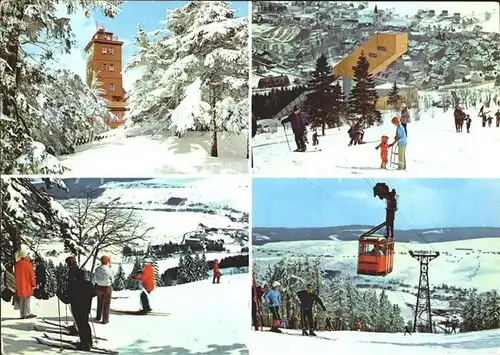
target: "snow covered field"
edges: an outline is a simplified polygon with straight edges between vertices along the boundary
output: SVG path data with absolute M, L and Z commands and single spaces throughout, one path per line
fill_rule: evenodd
M 452 110 L 444 113 L 442 109 L 436 108 L 421 112 L 421 120 L 416 122 L 413 114 L 412 122 L 408 124 L 407 171 L 390 171 L 380 169 L 380 152 L 375 150 L 383 134 L 389 136 L 391 141 L 395 134 L 395 127 L 389 122 L 396 112 L 383 112 L 384 124 L 366 129 L 364 138 L 365 142 L 375 142 L 368 144 L 348 147 L 349 139 L 346 126 L 336 129 L 328 129 L 324 137 L 319 135 L 319 147 L 322 151 L 313 151 L 313 147 L 309 144 L 307 153 L 290 152 L 287 139 L 292 150 L 296 148 L 292 131 L 287 128 L 286 135 L 279 121 L 277 132 L 273 134 L 259 134 L 253 139 L 254 173 L 261 174 L 275 174 L 286 171 L 288 176 L 320 176 L 329 175 L 359 177 L 457 177 L 472 177 L 487 176 L 493 169 L 493 162 L 498 160 L 497 152 L 500 151 L 500 127 L 482 128 L 480 119 L 476 115 L 477 110 L 470 110 L 472 120 L 471 133 L 456 133 Z M 308 136 L 311 144 L 311 131 Z
M 395 243 L 394 269 L 392 273 L 385 277 L 356 276 L 358 241 L 311 241 L 275 242 L 253 247 L 252 252 L 252 260 L 262 271 L 269 265 L 273 265 L 285 256 L 294 257 L 322 257 L 323 267 L 327 270 L 339 270 L 341 277 L 356 277 L 355 282 L 359 284 L 370 284 L 385 287 L 392 286 L 393 291 L 387 291 L 390 301 L 400 305 L 402 316 L 407 320 L 411 318 L 412 310 L 407 304 L 415 304 L 416 299 L 414 286 L 418 286 L 419 274 L 419 263 L 409 255 L 408 250 L 431 250 L 438 251 L 442 254 L 431 262 L 429 276 L 431 288 L 441 284 L 464 288 L 477 288 L 479 292 L 488 291 L 495 288 L 500 291 L 500 286 L 493 282 L 498 271 L 498 266 L 500 262 L 500 255 L 492 253 L 500 251 L 500 238 L 485 238 L 479 239 L 427 244 L 411 243 Z M 449 307 L 448 301 L 433 299 L 431 304 L 435 308 L 445 309 Z M 395 283 L 407 284 L 411 287 L 401 287 Z M 443 294 L 442 290 L 433 294 Z
M 209 280 L 172 287 L 158 288 L 151 295 L 151 306 L 155 311 L 171 313 L 167 316 L 139 316 L 111 314 L 109 324 L 105 325 L 98 323 L 94 324 L 96 334 L 108 341 L 99 341 L 98 346 L 118 351 L 122 354 L 174 354 L 178 355 L 191 354 L 247 354 L 249 308 L 248 289 L 248 274 L 225 276 L 219 285 L 214 285 Z M 2 336 L 7 354 L 14 355 L 57 354 L 59 349 L 37 344 L 33 336 L 43 336 L 41 332 L 33 330 L 32 324 L 44 325 L 40 318 L 58 321 L 57 297 L 46 301 L 35 300 L 34 312 L 39 317 L 34 320 L 19 320 L 19 311 L 15 311 L 9 303 L 1 302 L 2 320 Z M 139 306 L 139 291 L 113 292 L 113 297 L 131 297 L 124 299 L 112 299 L 111 308 L 137 310 Z M 95 315 L 96 300 L 94 298 L 92 315 Z M 72 354 L 84 354 L 80 352 L 65 351 Z M 63 338 L 75 340 L 78 338 L 65 336 Z M 62 316 L 65 315 L 63 306 Z
M 413 334 L 409 336 L 404 336 L 400 333 L 395 334 L 347 331 L 339 332 L 317 332 L 318 335 L 325 338 L 301 337 L 300 331 L 286 330 L 292 336 L 267 332 L 252 332 L 249 345 L 251 353 L 260 354 L 384 354 L 415 355 L 500 355 L 500 330 L 465 333 L 452 335 L 432 334 Z
M 234 137 L 219 133 L 218 139 L 219 147 L 219 158 L 210 157 L 210 144 L 211 140 L 209 132 L 189 132 L 182 138 L 167 136 L 147 136 L 125 137 L 126 132 L 125 128 L 121 128 L 108 138 L 76 147 L 76 153 L 58 157 L 69 170 L 63 175 L 70 177 L 80 176 L 145 177 L 161 174 L 196 174 L 200 175 L 221 174 L 231 174 L 248 173 L 248 159 L 246 159 L 246 149 L 248 136 L 244 134 Z

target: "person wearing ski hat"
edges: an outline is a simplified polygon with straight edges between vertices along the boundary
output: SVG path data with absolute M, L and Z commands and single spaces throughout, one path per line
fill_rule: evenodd
M 111 257 L 105 255 L 101 257 L 101 265 L 96 268 L 93 279 L 97 295 L 97 312 L 95 320 L 100 321 L 102 315 L 102 324 L 106 324 L 109 323 L 110 306 L 111 302 L 112 292 L 112 287 L 114 280 L 114 275 L 112 270 L 110 266 Z
M 134 279 L 138 281 L 140 286 L 142 290 L 140 297 L 142 309 L 139 314 L 146 314 L 152 311 L 149 300 L 149 294 L 154 290 L 155 286 L 155 282 L 154 271 L 149 259 L 145 259 L 143 263 L 143 268 L 141 272 L 134 276 Z
M 309 336 L 317 336 L 314 332 L 313 307 L 315 302 L 321 306 L 324 311 L 326 311 L 326 308 L 323 303 L 321 299 L 314 293 L 312 284 L 308 284 L 306 289 L 301 291 L 297 292 L 297 296 L 300 302 L 301 319 L 302 327 L 302 335 Z M 307 319 L 307 323 L 308 327 L 306 327 L 306 317 Z M 309 329 L 309 333 L 307 332 L 307 328 Z
M 264 297 L 272 314 L 272 326 L 270 330 L 272 332 L 281 333 L 281 330 L 279 329 L 280 323 L 281 318 L 279 313 L 280 301 L 280 292 L 279 290 L 281 286 L 278 281 L 274 281 L 271 288 L 266 293 Z
M 388 144 L 388 141 L 389 137 L 384 135 L 381 138 L 381 143 L 376 147 L 375 148 L 376 150 L 381 149 L 381 166 L 382 170 L 387 168 L 388 158 L 388 152 L 390 147 L 392 147 L 392 144 Z
M 65 259 L 65 263 L 68 269 L 67 279 L 66 283 L 58 283 L 58 287 L 56 291 L 56 295 L 60 301 L 66 305 L 70 305 L 70 310 L 72 315 L 74 319 L 73 325 L 69 326 L 69 331 L 71 335 L 78 335 L 78 327 L 75 315 L 71 306 L 70 293 L 74 287 L 75 281 L 75 272 L 80 269 L 74 256 L 69 256 Z
M 78 334 L 80 338 L 80 342 L 77 346 L 78 350 L 90 351 L 92 344 L 92 335 L 89 323 L 89 317 L 91 310 L 92 299 L 96 296 L 96 291 L 93 285 L 90 281 L 85 280 L 85 273 L 83 269 L 77 268 L 73 271 L 73 276 L 74 278 L 71 286 L 68 290 L 68 297 L 70 304 L 72 313 L 78 330 Z
M 293 111 L 289 116 L 281 121 L 281 124 L 290 123 L 293 132 L 295 137 L 295 141 L 298 148 L 293 152 L 306 152 L 306 144 L 304 140 L 304 135 L 306 130 L 305 123 L 301 117 L 299 108 L 296 106 L 294 106 Z
M 31 313 L 30 302 L 33 295 L 33 289 L 37 287 L 35 277 L 34 269 L 29 259 L 29 253 L 25 250 L 21 249 L 19 253 L 20 260 L 15 263 L 14 273 L 16 288 L 16 294 L 19 298 L 20 306 L 20 313 L 21 319 L 36 318 L 36 315 Z
M 407 144 L 407 140 L 406 133 L 403 127 L 400 122 L 398 117 L 394 117 L 391 122 L 397 127 L 396 132 L 395 141 L 390 145 L 398 144 L 398 170 L 406 170 L 406 158 L 405 156 Z
M 405 103 L 402 103 L 400 107 L 401 108 L 401 112 L 400 114 L 401 118 L 400 121 L 405 131 L 406 137 L 407 135 L 407 124 L 411 122 L 411 118 L 407 107 Z

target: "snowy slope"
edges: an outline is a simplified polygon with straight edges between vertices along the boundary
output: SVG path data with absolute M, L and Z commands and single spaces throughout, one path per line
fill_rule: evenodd
M 171 313 L 167 316 L 136 316 L 111 314 L 109 324 L 105 325 L 95 323 L 95 330 L 98 336 L 105 338 L 109 341 L 99 341 L 98 346 L 116 350 L 123 354 L 175 354 L 179 355 L 199 353 L 216 354 L 248 354 L 246 347 L 248 335 L 248 274 L 223 277 L 220 285 L 214 285 L 209 280 L 177 286 L 157 289 L 151 294 L 151 304 L 154 311 Z M 34 310 L 39 318 L 35 320 L 19 320 L 19 311 L 14 310 L 10 303 L 2 302 L 1 306 L 2 316 L 2 334 L 7 354 L 14 355 L 57 354 L 58 350 L 36 344 L 32 336 L 40 336 L 42 333 L 32 330 L 31 323 L 43 325 L 41 317 L 54 321 L 58 319 L 57 297 L 46 301 L 36 300 Z M 139 291 L 133 292 L 113 292 L 113 297 L 122 297 L 130 295 L 130 299 L 112 299 L 111 308 L 137 310 L 139 306 Z M 92 316 L 95 312 L 96 302 L 94 298 Z M 72 354 L 80 354 L 80 352 L 66 351 Z
M 68 177 L 83 176 L 142 177 L 161 174 L 198 174 L 202 175 L 219 174 L 231 174 L 246 173 L 248 169 L 248 160 L 246 156 L 247 135 L 231 137 L 219 133 L 219 158 L 210 158 L 210 133 L 190 132 L 180 139 L 173 137 L 155 137 L 149 136 L 125 137 L 125 130 L 121 128 L 118 133 L 109 138 L 76 147 L 76 153 L 58 157 L 69 170 L 63 175 Z
M 400 333 L 396 334 L 360 332 L 349 331 L 337 332 L 317 332 L 317 334 L 328 338 L 326 339 L 314 338 L 301 336 L 299 331 L 286 330 L 286 332 L 297 336 L 278 334 L 267 332 L 255 332 L 251 335 L 249 347 L 251 352 L 257 354 L 372 354 L 427 355 L 500 355 L 500 330 L 465 333 L 447 336 L 439 334 L 412 334 L 412 336 L 404 336 Z
M 291 153 L 287 143 L 287 138 L 292 150 L 296 148 L 291 130 L 287 130 L 287 137 L 280 126 L 275 134 L 258 134 L 253 140 L 254 172 L 261 174 L 274 174 L 285 170 L 289 176 L 316 176 L 331 174 L 356 177 L 402 177 L 411 175 L 413 177 L 473 177 L 484 176 L 492 171 L 492 162 L 497 160 L 496 152 L 500 150 L 500 128 L 482 128 L 480 120 L 476 115 L 479 110 L 470 110 L 472 120 L 471 133 L 455 133 L 453 112 L 435 108 L 422 113 L 420 122 L 414 119 L 408 126 L 407 171 L 388 171 L 380 169 L 380 152 L 374 149 L 384 134 L 391 138 L 395 136 L 395 127 L 389 122 L 396 112 L 383 112 L 384 125 L 366 129 L 364 139 L 371 144 L 348 147 L 349 139 L 347 132 L 348 127 L 326 130 L 326 136 L 319 136 L 319 148 L 323 150 L 319 152 Z M 314 148 L 309 144 L 308 148 L 311 152 Z M 308 138 L 311 144 L 311 132 Z

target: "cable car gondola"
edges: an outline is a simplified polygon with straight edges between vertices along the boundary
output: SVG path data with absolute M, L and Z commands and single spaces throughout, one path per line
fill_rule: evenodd
M 387 205 L 386 210 L 386 221 L 373 228 L 360 236 L 359 241 L 357 271 L 357 275 L 385 276 L 391 273 L 393 269 L 394 253 L 394 225 L 395 213 L 397 209 L 396 190 L 389 191 L 389 187 L 383 183 L 378 183 L 373 187 L 374 197 L 378 197 L 386 201 Z M 380 235 L 374 234 L 385 227 L 386 229 L 386 235 Z

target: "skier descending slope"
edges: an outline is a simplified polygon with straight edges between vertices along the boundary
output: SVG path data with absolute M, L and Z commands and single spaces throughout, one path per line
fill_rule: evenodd
M 71 308 L 78 330 L 80 339 L 80 343 L 78 347 L 79 350 L 90 351 L 92 344 L 92 335 L 89 323 L 89 317 L 91 310 L 92 298 L 96 296 L 96 293 L 92 283 L 89 281 L 85 280 L 85 272 L 81 269 L 76 269 L 74 273 L 74 280 L 71 286 L 68 290 L 68 295 L 70 302 Z
M 286 123 L 290 123 L 295 137 L 295 141 L 298 148 L 293 152 L 304 152 L 306 149 L 306 145 L 304 139 L 305 127 L 305 123 L 300 115 L 299 109 L 295 106 L 292 113 L 285 119 L 280 122 L 284 125 Z
M 138 314 L 146 314 L 152 311 L 150 307 L 149 299 L 148 295 L 153 291 L 155 287 L 154 276 L 154 271 L 151 265 L 148 260 L 145 260 L 143 266 L 143 270 L 133 278 L 140 282 L 140 287 L 142 290 L 140 297 L 142 309 Z
M 272 284 L 272 288 L 267 291 L 264 296 L 267 303 L 271 312 L 273 317 L 272 322 L 272 326 L 270 330 L 271 332 L 282 333 L 279 328 L 280 324 L 280 320 L 281 318 L 279 313 L 280 301 L 280 294 L 279 289 L 281 286 L 279 282 L 275 281 Z
M 301 319 L 302 327 L 302 335 L 306 336 L 308 335 L 313 336 L 317 336 L 314 332 L 313 321 L 313 306 L 315 301 L 321 306 L 324 311 L 326 311 L 326 308 L 323 303 L 321 299 L 313 292 L 313 288 L 311 284 L 308 284 L 306 290 L 299 291 L 297 294 L 300 302 Z M 306 329 L 306 317 L 308 322 L 309 334 Z

